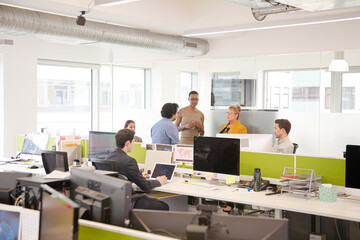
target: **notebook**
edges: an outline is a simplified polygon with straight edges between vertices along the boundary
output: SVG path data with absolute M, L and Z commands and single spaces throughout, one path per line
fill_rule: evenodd
M 170 182 L 172 179 L 176 168 L 176 164 L 164 163 L 162 163 L 156 162 L 151 173 L 151 175 L 150 179 L 155 179 L 156 177 L 165 175 L 167 177 L 167 181 Z

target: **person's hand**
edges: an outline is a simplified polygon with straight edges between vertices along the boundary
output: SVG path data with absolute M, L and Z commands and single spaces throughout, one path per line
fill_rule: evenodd
M 148 177 L 150 177 L 148 173 L 144 172 L 142 174 L 143 178 L 144 177 L 148 179 L 150 178 Z
M 195 123 L 193 123 L 194 127 L 195 129 L 195 127 L 201 129 L 201 125 L 200 122 L 196 121 L 192 121 Z
M 160 180 L 162 184 L 162 185 L 166 183 L 167 182 L 167 178 L 164 174 L 163 176 L 158 176 L 156 179 Z

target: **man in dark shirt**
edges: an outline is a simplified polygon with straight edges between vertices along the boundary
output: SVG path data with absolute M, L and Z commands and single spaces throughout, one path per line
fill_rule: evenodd
M 153 180 L 148 180 L 149 176 L 147 173 L 141 173 L 138 167 L 137 163 L 135 159 L 127 155 L 127 153 L 132 151 L 134 143 L 134 132 L 129 129 L 123 129 L 118 131 L 115 137 L 117 149 L 116 149 L 105 158 L 116 162 L 117 171 L 128 178 L 128 180 L 134 183 L 145 192 L 149 192 L 152 188 L 160 186 L 166 183 L 167 179 L 166 176 L 160 176 Z M 138 198 L 134 207 L 134 208 L 143 209 L 165 210 L 169 210 L 169 206 L 165 203 L 161 201 L 148 197 Z

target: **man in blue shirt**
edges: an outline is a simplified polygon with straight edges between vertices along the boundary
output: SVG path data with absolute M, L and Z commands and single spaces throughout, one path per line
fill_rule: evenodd
M 152 143 L 157 144 L 172 144 L 170 145 L 179 144 L 180 142 L 179 137 L 178 130 L 177 126 L 172 122 L 175 121 L 177 116 L 178 104 L 174 103 L 167 103 L 165 104 L 164 104 L 161 111 L 161 115 L 163 118 L 156 123 L 151 129 L 151 131 Z

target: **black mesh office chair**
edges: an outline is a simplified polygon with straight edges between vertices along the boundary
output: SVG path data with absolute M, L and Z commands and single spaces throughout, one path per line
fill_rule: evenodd
M 294 147 L 293 154 L 295 154 L 297 149 L 298 149 L 298 144 L 297 143 L 293 143 Z
M 55 170 L 66 172 L 69 171 L 68 163 L 67 152 L 53 151 L 45 151 L 41 153 L 43 165 L 45 169 L 46 174 L 48 174 Z
M 92 165 L 96 168 L 94 169 L 99 170 L 110 171 L 117 172 L 116 163 L 116 162 L 111 160 L 97 159 L 91 159 Z

